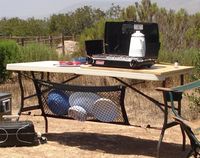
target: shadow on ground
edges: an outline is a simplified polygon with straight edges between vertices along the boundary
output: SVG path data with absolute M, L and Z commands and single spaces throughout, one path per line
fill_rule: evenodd
M 119 155 L 140 155 L 147 156 L 156 157 L 156 153 L 157 141 L 144 139 L 136 138 L 138 136 L 132 137 L 120 135 L 112 135 L 95 133 L 71 132 L 66 132 L 64 133 L 49 133 L 45 135 L 47 137 L 48 141 L 52 141 L 57 142 L 63 145 L 75 147 L 85 150 L 94 151 Z M 180 158 L 185 157 L 189 149 L 189 146 L 186 146 L 186 151 L 182 151 L 182 145 L 178 144 L 170 143 L 163 142 L 161 145 L 160 156 L 162 158 Z

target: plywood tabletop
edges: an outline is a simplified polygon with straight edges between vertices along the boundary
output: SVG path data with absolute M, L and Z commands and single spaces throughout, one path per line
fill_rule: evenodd
M 116 77 L 132 79 L 144 80 L 148 80 L 159 81 L 164 80 L 168 77 L 175 76 L 173 75 L 187 74 L 192 72 L 193 68 L 194 67 L 188 66 L 178 66 L 178 68 L 175 68 L 174 65 L 164 64 L 156 64 L 149 68 L 141 69 L 132 69 L 118 68 L 104 67 L 90 66 L 92 65 L 70 66 L 65 67 L 59 66 L 59 61 L 37 61 L 39 62 L 35 62 L 19 63 L 7 64 L 7 70 L 16 71 L 30 71 L 45 72 L 62 73 L 75 74 L 82 75 L 101 76 Z
M 157 75 L 159 76 L 166 75 L 164 76 L 169 75 L 183 73 L 188 73 L 192 72 L 193 68 L 192 66 L 182 66 L 174 67 L 174 65 L 170 64 L 156 64 L 149 68 L 137 69 L 130 69 L 120 68 L 106 67 L 102 67 L 87 65 L 82 65 L 81 68 L 97 70 L 102 70 L 117 71 L 121 71 L 129 73 L 131 72 L 134 73 L 147 73 Z

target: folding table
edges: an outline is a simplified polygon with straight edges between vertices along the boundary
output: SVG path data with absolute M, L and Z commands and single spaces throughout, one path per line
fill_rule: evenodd
M 21 89 L 21 104 L 20 113 L 26 111 L 35 110 L 33 109 L 38 108 L 38 106 L 34 106 L 26 108 L 24 106 L 24 100 L 33 96 L 24 97 L 23 87 L 21 79 L 21 74 L 25 72 L 32 72 L 33 76 L 35 72 L 41 72 L 49 74 L 50 73 L 61 73 L 75 75 L 67 81 L 69 81 L 82 75 L 93 76 L 97 76 L 110 77 L 115 79 L 129 88 L 143 96 L 148 100 L 152 102 L 158 107 L 159 107 L 164 114 L 164 120 L 160 137 L 157 147 L 157 152 L 159 153 L 160 146 L 166 129 L 175 125 L 168 121 L 168 108 L 164 104 L 149 96 L 134 87 L 123 80 L 123 79 L 127 79 L 145 81 L 160 81 L 163 87 L 167 86 L 166 85 L 166 80 L 171 77 L 176 75 L 180 77 L 180 84 L 182 85 L 184 82 L 184 75 L 192 73 L 193 67 L 189 66 L 180 66 L 176 67 L 172 64 L 173 65 L 165 64 L 156 64 L 149 68 L 145 69 L 128 69 L 118 68 L 98 67 L 87 65 L 73 66 L 65 67 L 59 66 L 59 61 L 40 61 L 36 62 L 15 63 L 7 64 L 7 70 L 14 71 L 18 73 L 20 87 Z M 182 131 L 183 139 L 186 139 L 184 134 Z M 178 110 L 181 111 L 181 106 Z

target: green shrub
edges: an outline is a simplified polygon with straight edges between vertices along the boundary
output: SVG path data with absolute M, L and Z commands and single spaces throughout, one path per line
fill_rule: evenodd
M 77 52 L 76 54 L 81 56 L 83 55 L 84 57 L 85 53 L 85 47 L 84 43 L 85 45 L 85 40 L 90 40 L 103 39 L 104 31 L 105 23 L 105 19 L 103 18 L 96 23 L 90 28 L 83 29 L 85 30 L 80 34 L 79 41 L 79 55 Z
M 5 80 L 5 75 L 6 75 L 5 73 L 7 72 L 5 71 L 6 68 L 5 68 L 5 56 L 6 56 L 4 53 L 1 52 L 1 50 L 0 50 L 0 84 L 3 80 Z M 1 48 L 0 48 L 1 49 Z
M 18 62 L 21 58 L 21 56 L 19 52 L 19 47 L 15 41 L 9 40 L 0 40 L 0 82 L 2 82 L 6 80 L 9 75 L 9 73 L 10 72 L 6 71 L 6 65 L 7 63 L 11 63 Z
M 10 72 L 8 71 L 6 71 L 6 64 L 10 63 L 25 62 L 37 61 L 48 60 L 58 60 L 58 56 L 56 52 L 55 48 L 50 48 L 49 46 L 42 44 L 35 43 L 26 45 L 23 47 L 18 45 L 15 41 L 9 40 L 1 40 L 0 43 L 0 82 L 2 82 L 9 78 Z
M 57 60 L 58 58 L 58 56 L 56 52 L 55 48 L 52 48 L 44 44 L 36 43 L 31 43 L 33 44 L 28 44 L 23 47 L 20 48 L 20 52 L 22 56 L 22 61 L 25 62 L 37 61 L 48 60 Z
M 190 107 L 196 114 L 197 112 L 197 116 L 199 116 L 200 110 L 200 89 L 198 88 L 199 89 L 195 89 L 195 91 L 194 91 L 189 95 L 188 95 L 190 102 Z M 196 80 L 200 79 L 200 49 L 199 49 L 193 58 L 194 58 L 193 63 L 193 64 L 195 67 L 194 74 L 193 72 L 192 80 Z M 191 56 L 189 56 L 188 59 L 191 59 Z
M 160 50 L 159 55 L 159 62 L 164 62 L 173 63 L 178 60 L 178 61 L 180 64 L 181 65 L 195 66 L 195 63 L 200 61 L 200 57 L 199 55 L 199 60 L 197 57 L 199 53 L 199 49 L 195 48 L 188 48 L 188 49 L 173 51 L 175 52 L 164 51 L 166 50 Z

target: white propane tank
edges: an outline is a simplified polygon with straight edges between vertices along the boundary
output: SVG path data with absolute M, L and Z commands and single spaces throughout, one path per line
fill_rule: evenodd
M 131 35 L 131 37 L 129 49 L 129 56 L 136 57 L 144 57 L 145 55 L 146 47 L 144 34 L 143 34 L 139 31 L 137 31 Z

